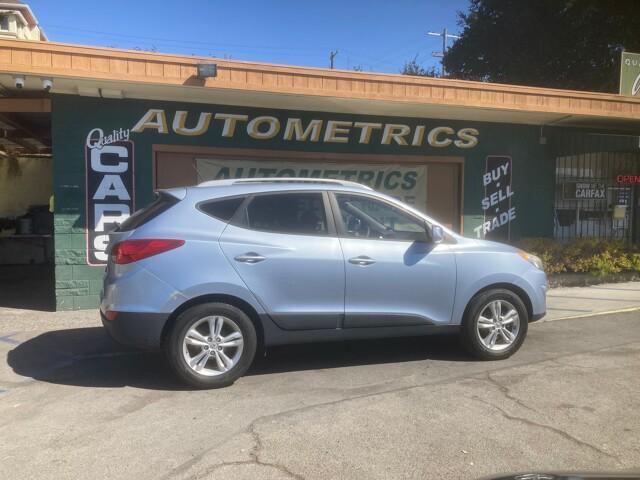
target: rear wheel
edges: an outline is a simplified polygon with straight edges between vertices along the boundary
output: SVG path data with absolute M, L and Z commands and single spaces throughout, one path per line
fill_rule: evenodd
M 192 307 L 179 315 L 165 345 L 165 350 L 172 368 L 181 379 L 192 386 L 199 388 L 217 388 L 230 385 L 248 369 L 255 355 L 257 344 L 257 339 L 254 325 L 245 313 L 236 307 L 222 303 L 207 303 Z
M 492 289 L 476 295 L 471 301 L 464 318 L 461 332 L 462 342 L 467 351 L 477 358 L 484 360 L 495 360 L 507 358 L 517 351 L 522 344 L 527 334 L 529 318 L 527 310 L 519 296 L 509 290 L 503 289 Z

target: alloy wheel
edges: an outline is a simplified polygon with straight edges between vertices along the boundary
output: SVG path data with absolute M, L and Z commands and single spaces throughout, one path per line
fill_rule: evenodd
M 476 323 L 476 328 L 477 334 L 482 344 L 489 350 L 496 352 L 502 351 L 510 347 L 517 339 L 520 328 L 520 318 L 517 310 L 510 302 L 503 300 L 492 300 L 480 310 Z
M 214 376 L 223 374 L 232 369 L 239 361 L 242 355 L 244 340 L 240 327 L 232 320 L 224 316 L 215 315 L 205 317 L 192 324 L 185 334 L 183 341 L 183 357 L 188 366 L 197 374 L 208 376 Z

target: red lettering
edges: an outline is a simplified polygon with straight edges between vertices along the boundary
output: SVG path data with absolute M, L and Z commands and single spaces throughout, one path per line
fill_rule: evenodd
M 618 184 L 640 184 L 640 175 L 617 175 L 616 180 Z

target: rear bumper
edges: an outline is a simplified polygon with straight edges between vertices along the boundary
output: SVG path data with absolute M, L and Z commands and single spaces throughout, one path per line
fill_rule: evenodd
M 119 343 L 130 346 L 146 349 L 157 349 L 161 347 L 161 337 L 162 331 L 170 315 L 162 313 L 119 312 L 113 320 L 108 320 L 101 310 L 101 317 L 103 325 L 109 333 L 111 337 Z

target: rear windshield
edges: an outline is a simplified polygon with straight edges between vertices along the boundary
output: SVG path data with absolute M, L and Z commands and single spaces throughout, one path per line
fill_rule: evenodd
M 143 225 L 167 210 L 180 201 L 178 199 L 166 193 L 161 192 L 156 194 L 156 199 L 151 204 L 144 208 L 139 210 L 120 224 L 121 225 L 115 230 L 119 232 L 131 231 Z

